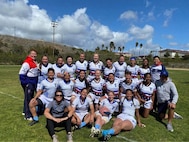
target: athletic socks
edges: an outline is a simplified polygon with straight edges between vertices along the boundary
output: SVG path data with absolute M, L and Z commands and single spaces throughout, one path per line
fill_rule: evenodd
M 108 134 L 112 135 L 116 132 L 115 131 L 112 127 L 111 130 L 110 128 Z
M 99 124 L 95 124 L 95 129 L 100 129 L 100 125 Z
M 39 121 L 39 120 L 38 116 L 34 116 L 33 119 L 35 121 Z
M 110 135 L 114 135 L 115 131 L 112 127 L 111 129 L 105 130 L 102 131 L 102 135 L 105 136 Z
M 84 127 L 86 124 L 86 122 L 81 122 L 80 126 L 78 127 L 80 128 Z

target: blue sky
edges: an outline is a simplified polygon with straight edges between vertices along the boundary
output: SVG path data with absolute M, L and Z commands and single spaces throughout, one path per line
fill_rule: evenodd
M 189 30 L 188 26 L 189 8 L 188 10 L 189 0 L 108 0 L 1 0 L 0 4 L 3 8 L 0 9 L 0 20 L 4 22 L 0 22 L 0 34 L 6 34 L 35 39 L 48 41 L 52 41 L 52 30 L 51 21 L 56 21 L 58 24 L 55 30 L 55 42 L 74 46 L 78 48 L 93 50 L 98 46 L 100 47 L 103 44 L 108 47 L 111 40 L 115 43 L 116 47 L 121 46 L 125 46 L 125 52 L 130 52 L 134 54 L 138 54 L 140 50 L 140 54 L 146 54 L 153 50 L 154 51 L 160 50 L 160 46 L 164 49 L 172 49 L 189 50 Z M 143 43 L 143 48 L 135 47 L 136 42 Z

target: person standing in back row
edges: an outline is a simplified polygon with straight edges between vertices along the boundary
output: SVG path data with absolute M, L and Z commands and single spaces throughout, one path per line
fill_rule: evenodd
M 28 55 L 24 61 L 20 69 L 19 74 L 19 79 L 24 92 L 24 102 L 23 115 L 25 115 L 25 119 L 28 120 L 32 121 L 32 115 L 29 108 L 29 103 L 30 101 L 33 97 L 36 90 L 38 79 L 38 70 L 36 61 L 37 53 L 35 50 L 30 50 Z
M 119 60 L 113 63 L 113 65 L 115 68 L 115 79 L 121 80 L 119 81 L 122 82 L 125 80 L 125 72 L 127 67 L 127 63 L 125 61 L 125 57 L 122 55 L 120 55 L 119 58 Z

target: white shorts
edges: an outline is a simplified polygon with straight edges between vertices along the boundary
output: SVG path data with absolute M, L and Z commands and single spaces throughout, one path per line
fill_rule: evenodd
M 46 108 L 49 103 L 50 102 L 54 101 L 53 100 L 53 98 L 49 98 L 43 95 L 40 95 L 39 99 L 42 101 L 43 105 L 45 105 Z
M 94 103 L 99 103 L 99 100 L 101 96 L 98 96 L 90 92 L 89 95 L 91 98 L 93 102 L 94 100 Z
M 123 121 L 127 120 L 131 122 L 133 126 L 133 130 L 135 128 L 137 123 L 134 117 L 127 114 L 122 113 L 118 115 L 117 118 L 119 118 Z
M 88 114 L 90 113 L 88 112 L 76 112 L 76 114 L 79 118 L 81 121 L 82 121 L 84 117 Z
M 152 104 L 152 100 L 148 100 L 150 101 L 145 101 L 145 103 L 143 105 L 144 108 L 149 109 L 151 108 Z
M 98 111 L 96 111 L 95 114 L 97 116 L 101 116 L 101 117 L 105 122 L 105 124 L 109 122 L 112 117 L 111 114 L 108 118 L 108 116 L 102 116 L 100 112 Z

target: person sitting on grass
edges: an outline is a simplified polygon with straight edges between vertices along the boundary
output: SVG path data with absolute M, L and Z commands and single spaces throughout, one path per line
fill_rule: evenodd
M 49 103 L 44 112 L 45 117 L 47 118 L 47 122 L 46 127 L 48 130 L 49 134 L 53 140 L 53 142 L 58 142 L 57 135 L 56 137 L 55 132 L 54 128 L 57 127 L 65 127 L 67 134 L 67 142 L 73 142 L 72 134 L 71 129 L 71 118 L 73 114 L 73 109 L 64 99 L 63 94 L 61 90 L 58 90 L 55 92 L 55 96 L 53 101 Z M 65 111 L 66 109 L 66 113 Z
M 140 118 L 139 111 L 140 105 L 139 101 L 135 98 L 134 97 L 133 91 L 131 89 L 127 89 L 126 91 L 126 95 L 125 96 L 121 98 L 121 113 L 118 115 L 113 124 L 113 127 L 107 130 L 102 130 L 102 134 L 103 138 L 105 141 L 109 140 L 112 135 L 116 135 L 120 133 L 122 130 L 127 131 L 131 130 L 135 128 L 136 124 L 141 127 L 145 127 L 145 125 L 141 123 Z M 135 114 L 136 116 L 136 121 L 135 118 Z
M 74 101 L 72 102 L 72 106 L 75 112 L 74 113 L 72 119 L 72 124 L 74 124 L 74 129 L 79 128 L 81 128 L 85 126 L 89 123 L 92 124 L 94 121 L 94 106 L 92 101 L 91 98 L 87 97 L 88 93 L 87 88 L 83 88 L 80 94 L 80 96 L 76 97 Z M 88 111 L 89 109 L 90 111 L 90 112 Z
M 177 103 L 179 97 L 176 86 L 175 85 L 168 77 L 168 73 L 167 70 L 163 70 L 160 75 L 160 80 L 156 81 L 157 96 L 158 108 L 158 115 L 161 121 L 163 119 L 168 119 L 167 128 L 168 131 L 173 132 L 174 130 L 172 124 L 172 120 L 174 115 L 174 111 L 176 107 L 176 103 Z M 168 116 L 166 113 L 167 109 L 168 111 Z
M 90 137 L 98 136 L 100 133 L 101 127 L 109 122 L 112 117 L 112 115 L 118 106 L 119 105 L 117 101 L 113 98 L 115 98 L 114 92 L 110 91 L 108 93 L 108 98 L 104 97 L 101 97 L 99 104 L 99 110 L 95 112 L 95 117 L 96 121 L 95 122 L 95 126 L 91 128 L 91 132 Z

